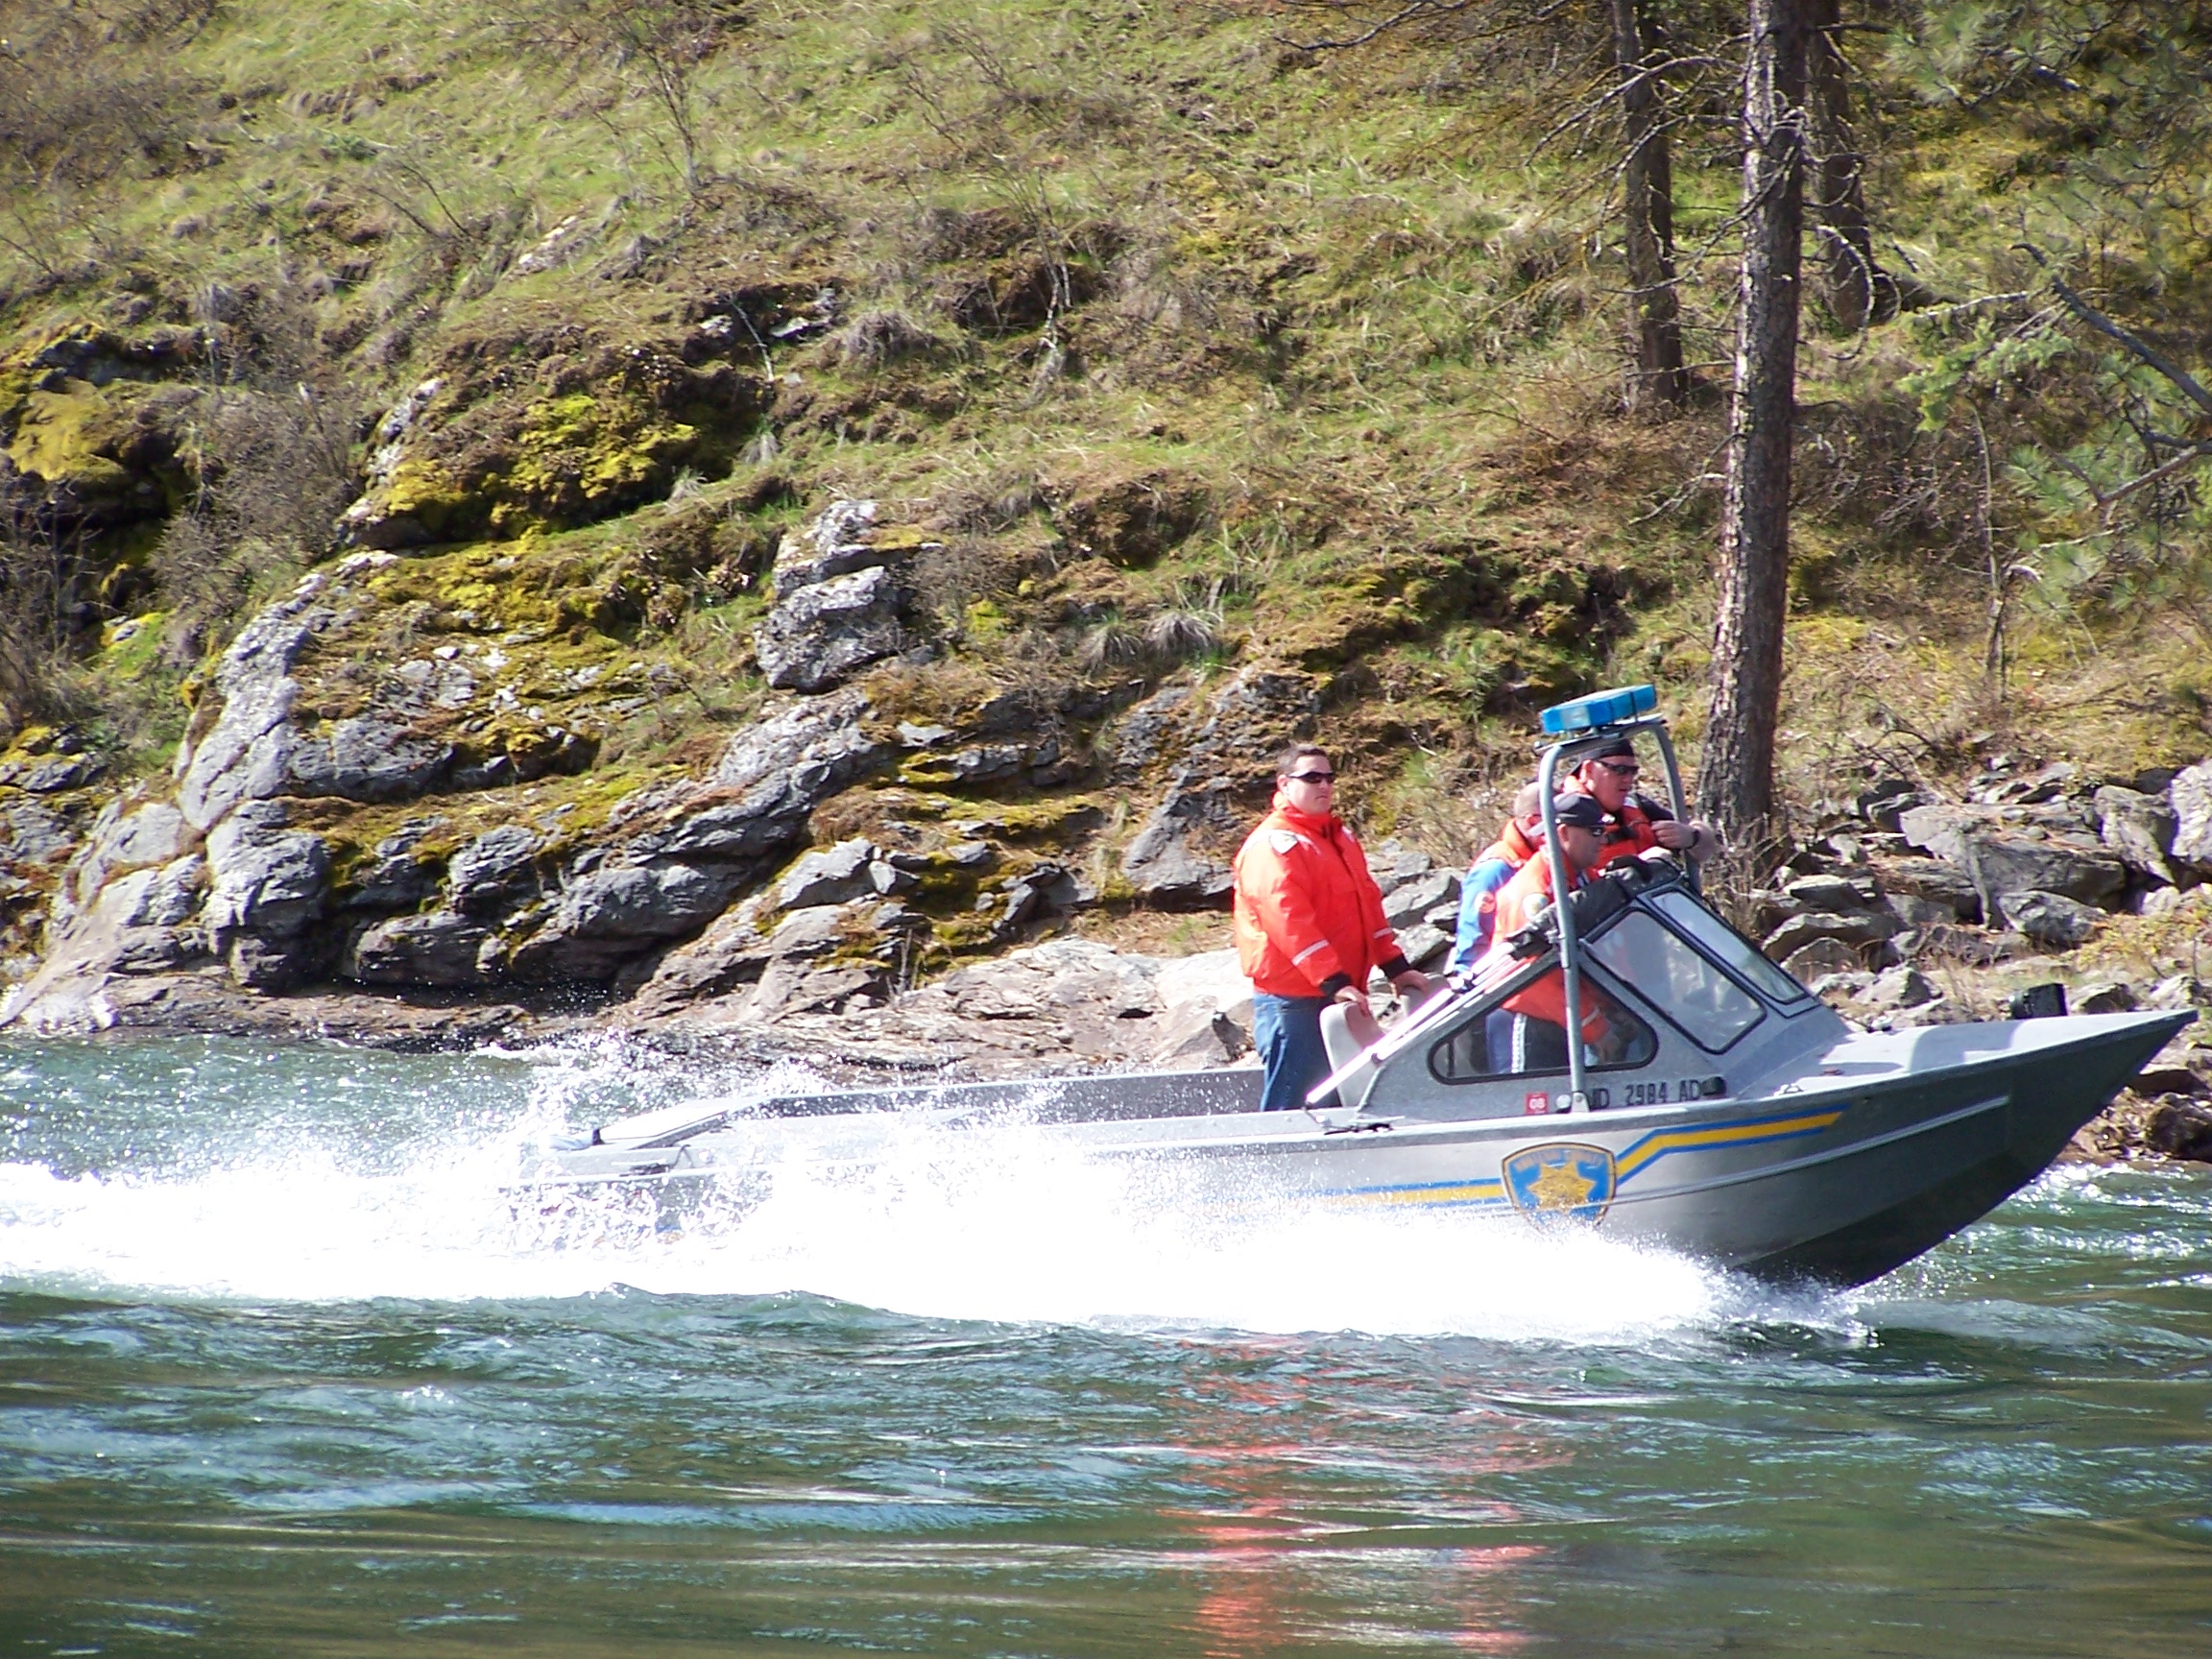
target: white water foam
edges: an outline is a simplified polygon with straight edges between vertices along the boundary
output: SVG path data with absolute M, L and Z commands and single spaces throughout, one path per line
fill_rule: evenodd
M 554 1107 L 541 1101 L 524 1125 L 422 1141 L 370 1173 L 345 1148 L 241 1149 L 235 1162 L 187 1173 L 62 1179 L 36 1166 L 0 1165 L 0 1286 L 100 1296 L 322 1302 L 383 1298 L 454 1300 L 577 1297 L 622 1285 L 662 1294 L 742 1295 L 801 1291 L 913 1315 L 1001 1321 L 1096 1322 L 1158 1329 L 1476 1335 L 1509 1340 L 1615 1341 L 1712 1324 L 1750 1312 L 1743 1284 L 1679 1258 L 1571 1227 L 1541 1232 L 1468 1211 L 1349 1211 L 1264 1197 L 1228 1206 L 1197 1190 L 1188 1170 L 1085 1155 L 1018 1115 L 964 1131 L 888 1118 L 882 1154 L 862 1166 L 790 1162 L 763 1168 L 738 1198 L 709 1198 L 670 1232 L 639 1195 L 535 1193 L 516 1187 L 519 1143 L 554 1128 Z M 789 1087 L 789 1076 L 757 1082 L 745 1096 Z

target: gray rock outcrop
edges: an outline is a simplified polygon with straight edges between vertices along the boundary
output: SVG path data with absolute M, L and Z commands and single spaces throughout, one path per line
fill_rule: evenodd
M 433 788 L 444 779 L 455 756 L 452 744 L 416 733 L 403 721 L 384 716 L 363 716 L 336 721 L 325 734 L 294 737 L 285 759 L 289 775 L 287 793 L 309 797 L 333 796 L 367 803 L 410 800 Z
M 258 989 L 280 989 L 309 976 L 318 965 L 318 941 L 308 938 L 309 927 L 324 915 L 329 881 L 328 853 L 319 835 L 286 828 L 288 817 L 278 803 L 252 801 L 241 804 L 208 836 L 205 854 L 211 882 L 204 910 L 210 950 L 226 960 L 237 982 Z
M 364 985 L 392 986 L 474 987 L 485 983 L 497 973 L 496 938 L 489 926 L 452 911 L 437 911 L 426 914 L 398 916 L 364 926 L 353 935 L 341 957 L 337 969 L 343 976 Z
M 481 917 L 497 915 L 537 895 L 542 882 L 538 867 L 540 837 L 522 826 L 507 825 L 484 832 L 456 851 L 448 862 L 445 897 L 447 904 L 465 914 Z
M 603 866 L 575 877 L 565 885 L 545 924 L 509 950 L 507 972 L 522 982 L 604 981 L 651 945 L 695 933 L 722 911 L 741 880 L 741 873 L 733 867 L 703 867 L 672 862 Z
M 878 547 L 874 541 L 877 508 L 873 501 L 837 502 L 821 514 L 804 535 L 786 537 L 773 570 L 776 603 L 754 636 L 756 655 L 769 685 L 779 689 L 819 692 L 838 686 L 859 669 L 903 651 L 910 642 L 900 616 L 907 598 L 900 575 L 910 549 Z
M 177 760 L 178 806 L 194 829 L 206 832 L 242 801 L 270 798 L 284 792 L 289 777 L 293 733 L 290 718 L 299 689 L 289 671 L 309 640 L 335 618 L 333 611 L 318 602 L 328 582 L 322 574 L 311 574 L 301 582 L 291 597 L 266 609 L 247 625 L 225 652 L 214 675 L 214 689 L 223 701 L 215 724 L 203 737 L 180 746 Z
M 2176 875 L 2170 862 L 2177 827 L 2176 815 L 2166 798 L 2109 784 L 2096 790 L 2092 801 L 2100 822 L 2100 837 L 2129 868 L 2156 881 L 2170 885 L 2176 884 Z
M 1233 885 L 1231 857 L 1254 818 L 1253 808 L 1226 777 L 1196 781 L 1179 774 L 1124 851 L 1121 871 L 1144 902 L 1166 908 L 1217 908 L 1227 903 Z
M 1902 832 L 1908 842 L 1961 867 L 1973 882 L 1984 913 L 1995 916 L 2001 896 L 2036 891 L 2054 893 L 2087 904 L 2116 902 L 2127 887 L 2128 867 L 2109 852 L 2076 812 L 2015 807 L 2024 816 L 2008 820 L 1992 809 L 1934 805 L 1914 807 L 1901 814 Z
M 878 565 L 820 582 L 780 598 L 755 635 L 756 653 L 767 683 L 775 688 L 817 692 L 839 685 L 860 668 L 898 654 L 908 642 L 900 619 L 903 591 L 891 570 Z

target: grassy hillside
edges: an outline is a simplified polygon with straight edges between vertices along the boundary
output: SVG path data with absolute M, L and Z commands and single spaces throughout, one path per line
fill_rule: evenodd
M 185 728 L 215 655 L 255 605 L 366 547 L 398 553 L 306 666 L 321 719 L 359 712 L 378 664 L 460 617 L 505 631 L 519 694 L 453 716 L 467 760 L 580 826 L 653 777 L 703 764 L 764 693 L 749 642 L 777 538 L 841 495 L 876 497 L 913 539 L 936 660 L 878 674 L 878 703 L 918 718 L 982 707 L 1010 688 L 1091 685 L 1106 712 L 1160 686 L 1273 665 L 1314 677 L 1325 729 L 1348 745 L 1368 824 L 1459 854 L 1470 808 L 1519 780 L 1532 708 L 1590 685 L 1655 677 L 1695 754 L 1733 276 L 1726 235 L 1738 187 L 1720 69 L 1683 83 L 1675 174 L 1685 314 L 1706 396 L 1663 421 L 1622 413 L 1624 336 L 1610 115 L 1560 119 L 1605 84 L 1599 12 L 1500 33 L 1480 11 L 1337 53 L 1300 49 L 1335 25 L 1308 7 L 1062 6 L 1028 0 L 615 8 L 574 0 L 427 6 L 360 0 L 3 3 L 6 181 L 0 183 L 0 470 L 7 502 L 6 689 L 18 772 L 56 752 L 92 752 L 117 776 L 156 775 Z M 1853 335 L 1810 306 L 1783 783 L 1799 810 L 1879 769 L 1942 776 L 1998 752 L 2086 761 L 2117 775 L 2207 751 L 2206 507 L 2191 467 L 2105 498 L 2207 427 L 2181 394 L 2053 300 L 2026 246 L 2047 254 L 2095 304 L 2190 367 L 2212 360 L 2205 160 L 2169 94 L 2202 68 L 2202 41 L 2163 7 L 1870 5 L 1851 46 L 1880 256 L 1912 277 L 1918 309 Z M 1117 835 L 1151 790 L 1093 772 L 1067 783 Z M 1671 8 L 1681 45 L 1725 58 L 1731 8 Z M 402 810 L 332 806 L 324 828 L 366 849 Z M 491 818 L 515 807 L 480 794 L 455 809 Z

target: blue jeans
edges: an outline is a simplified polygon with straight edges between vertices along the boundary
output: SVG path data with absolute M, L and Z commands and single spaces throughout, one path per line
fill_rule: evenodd
M 1326 1003 L 1322 998 L 1289 998 L 1256 992 L 1254 998 L 1254 1041 L 1265 1067 L 1262 1111 L 1305 1110 L 1308 1092 L 1329 1075 L 1332 1070 L 1321 1035 L 1320 1017 Z

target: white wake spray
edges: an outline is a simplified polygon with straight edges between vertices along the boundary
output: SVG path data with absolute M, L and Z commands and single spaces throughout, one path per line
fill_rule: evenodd
M 1019 1113 L 963 1129 L 888 1118 L 880 1152 L 865 1163 L 772 1162 L 685 1210 L 677 1226 L 640 1194 L 540 1192 L 517 1181 L 523 1144 L 556 1134 L 625 1058 L 618 1052 L 570 1056 L 543 1070 L 527 1104 L 505 1121 L 421 1135 L 367 1160 L 360 1145 L 293 1144 L 265 1134 L 194 1170 L 61 1179 L 37 1165 L 0 1165 L 0 1286 L 83 1295 L 259 1301 L 566 1299 L 624 1285 L 661 1294 L 736 1296 L 799 1291 L 914 1315 L 996 1321 L 1102 1322 L 1135 1328 L 1471 1335 L 1508 1340 L 1615 1341 L 1710 1324 L 1744 1313 L 1744 1286 L 1687 1261 L 1574 1227 L 1540 1231 L 1468 1211 L 1346 1211 L 1262 1196 L 1227 1205 L 1174 1166 L 1084 1155 Z M 733 1104 L 791 1090 L 803 1073 L 757 1076 L 729 1096 Z

